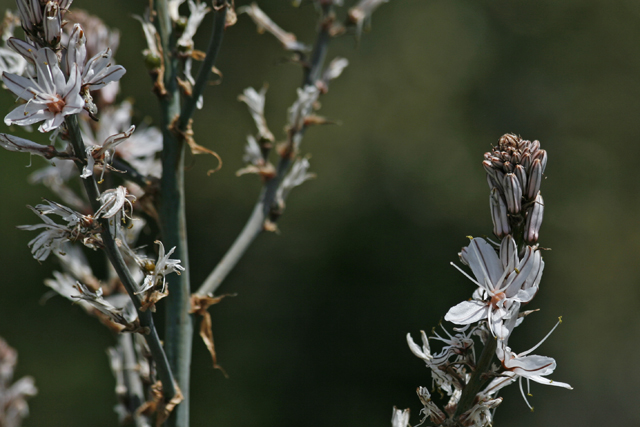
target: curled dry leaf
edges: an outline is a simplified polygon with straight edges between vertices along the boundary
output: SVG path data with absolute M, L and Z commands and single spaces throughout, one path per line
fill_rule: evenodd
M 196 313 L 203 317 L 200 326 L 200 335 L 204 343 L 211 355 L 214 369 L 219 369 L 227 377 L 228 377 L 225 371 L 217 362 L 217 358 L 212 331 L 212 323 L 211 316 L 207 309 L 211 306 L 218 303 L 227 296 L 235 296 L 235 294 L 226 294 L 215 297 L 211 295 L 204 296 L 196 294 L 191 294 L 191 308 L 190 313 Z
M 162 383 L 158 381 L 151 386 L 151 391 L 149 400 L 144 403 L 137 409 L 136 414 L 141 415 L 150 416 L 154 413 L 156 413 L 156 427 L 159 427 L 166 421 L 173 410 L 184 398 L 177 384 L 173 384 L 176 390 L 175 396 L 168 402 L 165 401 L 162 389 Z
M 217 153 L 205 147 L 199 145 L 194 141 L 192 126 L 193 121 L 191 118 L 185 131 L 180 130 L 177 125 L 180 116 L 176 116 L 169 127 L 172 133 L 189 145 L 192 155 L 207 154 L 213 155 L 217 159 L 219 163 L 216 168 L 208 171 L 207 176 L 218 171 L 222 168 L 222 159 Z

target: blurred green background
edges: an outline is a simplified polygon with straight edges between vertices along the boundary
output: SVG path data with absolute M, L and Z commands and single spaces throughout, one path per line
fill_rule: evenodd
M 640 424 L 637 384 L 640 380 L 640 266 L 640 184 L 637 161 L 640 150 L 640 4 L 630 0 L 391 0 L 374 14 L 372 31 L 364 35 L 358 47 L 351 36 L 332 41 L 329 54 L 348 57 L 350 65 L 322 100 L 322 114 L 342 124 L 309 129 L 302 146 L 319 178 L 293 191 L 280 224 L 281 234 L 262 234 L 219 291 L 239 294 L 211 308 L 219 361 L 229 374 L 229 380 L 213 367 L 203 344 L 196 339 L 193 363 L 192 426 L 262 427 L 307 424 L 315 426 L 389 426 L 392 405 L 412 408 L 412 425 L 419 421 L 416 387 L 432 385 L 428 370 L 408 350 L 404 335 L 432 329 L 451 306 L 470 296 L 475 286 L 449 265 L 470 236 L 490 234 L 489 193 L 481 163 L 483 153 L 504 133 L 513 132 L 527 139 L 539 139 L 550 155 L 543 190 L 546 208 L 540 243 L 549 249 L 541 291 L 531 305 L 542 310 L 527 320 L 510 342 L 515 351 L 524 351 L 539 341 L 562 314 L 564 323 L 536 353 L 555 357 L 559 366 L 551 378 L 573 384 L 573 391 L 533 384 L 532 414 L 514 386 L 506 390 L 495 420 L 496 426 L 636 426 Z M 15 225 L 37 222 L 25 207 L 51 194 L 26 183 L 28 156 L 0 152 L 1 235 L 0 335 L 19 351 L 18 375 L 33 375 L 41 393 L 29 403 L 32 413 L 25 426 L 116 426 L 114 385 L 104 349 L 115 341 L 103 326 L 61 297 L 38 303 L 46 289 L 42 282 L 56 266 L 52 258 L 40 266 L 30 255 L 27 243 L 36 234 L 16 231 Z M 245 87 L 269 84 L 266 116 L 279 139 L 302 74 L 297 66 L 283 62 L 284 52 L 271 36 L 258 34 L 249 18 L 241 15 L 237 25 L 227 30 L 217 66 L 225 76 L 221 85 L 207 89 L 204 109 L 195 114 L 195 140 L 221 154 L 225 167 L 208 178 L 205 172 L 216 164 L 209 157 L 187 158 L 189 241 L 194 286 L 204 279 L 240 231 L 261 187 L 255 176 L 237 177 L 246 135 L 255 131 L 246 107 L 235 99 Z M 141 29 L 131 14 L 142 14 L 146 1 L 75 1 L 73 5 L 96 14 L 123 33 L 116 59 L 129 70 L 122 81 L 122 95 L 133 98 L 138 119 L 148 116 L 158 123 L 159 112 L 140 53 L 144 49 Z M 276 22 L 309 44 L 313 39 L 317 15 L 309 1 L 294 9 L 287 0 L 264 0 L 259 3 Z M 195 45 L 205 49 L 211 18 L 206 18 Z M 0 99 L 2 115 L 12 109 L 12 95 L 3 92 Z M 10 0 L 2 0 L 0 10 L 14 5 Z

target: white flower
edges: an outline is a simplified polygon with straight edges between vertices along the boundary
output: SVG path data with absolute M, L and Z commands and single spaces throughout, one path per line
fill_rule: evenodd
M 551 334 L 561 322 L 561 319 L 554 327 L 540 342 L 530 349 L 516 355 L 507 344 L 507 341 L 499 340 L 496 354 L 505 370 L 500 376 L 491 381 L 484 392 L 494 394 L 502 388 L 518 379 L 521 393 L 528 407 L 533 409 L 526 398 L 522 383 L 523 378 L 527 381 L 527 395 L 529 391 L 530 380 L 541 384 L 550 385 L 571 389 L 573 388 L 567 383 L 553 381 L 545 377 L 553 373 L 556 367 L 556 363 L 554 359 L 546 356 L 530 355 L 530 353 L 539 347 Z
M 369 19 L 375 10 L 384 3 L 388 2 L 390 0 L 361 0 L 358 4 L 350 9 L 348 13 L 349 20 L 356 25 L 357 29 L 358 35 L 362 32 L 362 28 L 365 21 Z
M 409 423 L 410 409 L 408 408 L 404 410 L 400 410 L 395 407 L 394 406 L 392 414 L 392 427 L 408 427 Z
M 332 80 L 340 76 L 345 68 L 350 64 L 346 58 L 336 57 L 330 63 L 325 70 L 323 74 L 323 80 L 326 85 Z
M 442 369 L 434 363 L 434 358 L 431 353 L 428 339 L 424 331 L 421 331 L 421 336 L 423 345 L 420 348 L 413 340 L 409 332 L 406 337 L 410 349 L 413 354 L 423 360 L 427 366 L 431 371 L 433 380 L 438 386 L 443 391 L 449 396 L 452 396 L 455 392 L 455 390 L 461 389 L 463 385 L 460 383 L 459 379 L 455 378 L 448 372 Z
M 300 185 L 306 181 L 315 177 L 315 174 L 307 172 L 310 166 L 308 158 L 296 159 L 288 174 L 286 175 L 277 191 L 276 198 L 279 204 L 283 206 L 286 199 L 290 191 L 295 187 Z
M 524 257 L 520 261 L 517 255 L 517 247 L 511 236 L 507 236 L 502 240 L 499 258 L 492 246 L 480 237 L 472 240 L 468 247 L 464 249 L 461 255 L 463 262 L 469 265 L 477 280 L 473 279 L 453 263 L 452 264 L 479 287 L 474 293 L 472 301 L 465 301 L 451 308 L 444 319 L 460 325 L 466 325 L 487 319 L 492 333 L 501 339 L 505 339 L 502 326 L 515 310 L 516 315 L 520 304 L 529 302 L 537 292 L 544 266 L 540 253 L 535 247 L 527 246 Z
M 11 73 L 18 75 L 23 75 L 26 70 L 27 66 L 27 61 L 20 54 L 3 47 L 0 47 L 0 72 L 4 72 Z
M 106 48 L 88 60 L 83 68 L 82 75 L 82 84 L 83 90 L 87 89 L 92 91 L 101 89 L 109 83 L 117 81 L 127 72 L 122 65 L 113 65 L 112 56 L 112 52 L 110 48 Z
M 298 42 L 294 34 L 286 32 L 273 21 L 260 9 L 255 2 L 250 5 L 238 8 L 238 13 L 246 13 L 255 23 L 259 32 L 261 33 L 265 31 L 271 33 L 283 46 L 287 50 L 298 52 L 302 52 L 308 50 L 308 47 L 302 43 Z
M 247 135 L 247 144 L 245 147 L 245 152 L 243 156 L 243 161 L 252 165 L 257 166 L 264 164 L 264 158 L 261 150 L 259 145 L 256 140 L 252 135 Z
M 117 308 L 103 297 L 103 292 L 101 288 L 99 288 L 94 292 L 84 285 L 77 281 L 75 287 L 79 293 L 79 295 L 72 295 L 72 297 L 86 301 L 116 324 L 122 325 L 126 328 L 135 328 L 133 326 L 125 314 L 125 308 Z M 126 297 L 126 301 L 120 301 L 124 303 L 129 301 L 129 298 L 124 295 Z
M 493 414 L 492 410 L 499 406 L 503 399 L 502 397 L 495 398 L 488 394 L 480 392 L 476 397 L 474 406 L 460 416 L 460 419 L 465 426 L 483 427 L 488 427 L 492 425 Z
M 48 204 L 40 204 L 35 207 L 27 206 L 44 222 L 41 224 L 17 226 L 17 228 L 23 230 L 30 230 L 45 229 L 36 238 L 32 239 L 28 244 L 35 259 L 39 261 L 44 261 L 49 255 L 51 251 L 55 251 L 60 254 L 64 254 L 63 242 L 82 239 L 82 243 L 86 246 L 95 249 L 100 241 L 97 236 L 92 217 L 83 215 L 71 209 L 51 201 L 45 200 Z M 50 214 L 58 215 L 67 223 L 66 225 L 58 224 L 46 215 Z
M 96 160 L 100 160 L 103 165 L 103 170 L 99 182 L 102 182 L 105 170 L 107 169 L 112 161 L 116 151 L 116 147 L 130 137 L 135 130 L 135 126 L 132 125 L 128 130 L 110 136 L 103 142 L 102 146 L 90 146 L 86 148 L 87 158 L 87 164 L 83 169 L 81 176 L 83 178 L 88 178 L 92 176 L 95 163 Z
M 426 387 L 419 387 L 416 391 L 420 400 L 424 407 L 421 409 L 420 413 L 423 417 L 422 422 L 424 422 L 428 416 L 434 424 L 441 424 L 446 418 L 446 416 L 442 410 L 432 401 L 430 393 Z
M 6 134 L 0 134 L 0 147 L 4 148 L 9 151 L 20 152 L 27 152 L 31 154 L 41 156 L 49 160 L 59 154 L 52 145 L 47 145 L 49 146 L 42 145 L 26 139 Z
M 314 103 L 317 101 L 321 91 L 314 85 L 308 85 L 303 88 L 298 88 L 297 91 L 298 98 L 288 110 L 289 120 L 289 127 L 292 129 L 299 130 L 304 127 L 304 121 L 313 111 Z
M 38 129 L 42 132 L 48 132 L 57 128 L 63 123 L 65 116 L 80 113 L 85 103 L 80 95 L 80 87 L 81 83 L 80 72 L 75 64 L 72 68 L 68 81 L 65 81 L 65 77 L 58 64 L 58 60 L 54 52 L 48 48 L 38 49 L 35 55 L 35 61 L 37 80 L 10 73 L 3 73 L 3 81 L 8 88 L 19 97 L 27 101 L 25 105 L 20 105 L 7 115 L 4 120 L 6 125 L 16 124 L 23 126 L 45 121 Z
M 207 6 L 206 2 L 200 3 L 201 2 L 196 3 L 191 0 L 189 0 L 188 3 L 190 14 L 184 31 L 178 40 L 177 43 L 178 48 L 185 52 L 192 51 L 194 47 L 193 38 L 204 17 L 210 10 Z
M 38 229 L 45 229 L 36 238 L 32 239 L 28 244 L 35 259 L 39 261 L 44 261 L 49 255 L 54 250 L 60 253 L 64 253 L 62 246 L 63 243 L 70 240 L 71 232 L 67 227 L 56 223 L 52 220 L 32 207 L 28 207 L 41 218 L 44 223 L 41 224 L 16 226 L 18 229 L 30 231 Z
M 264 115 L 265 101 L 265 95 L 268 87 L 264 86 L 259 93 L 254 88 L 249 87 L 244 90 L 243 94 L 238 97 L 239 100 L 245 103 L 248 107 L 251 115 L 258 129 L 260 139 L 261 138 L 270 141 L 274 141 L 274 136 L 268 128 Z
M 126 188 L 122 186 L 118 186 L 117 188 L 104 191 L 100 196 L 101 207 L 95 213 L 95 218 L 110 218 L 118 215 L 119 220 L 127 217 L 126 210 L 128 206 L 130 213 L 129 218 L 133 211 L 133 204 L 137 198 L 133 195 L 129 194 Z
M 179 275 L 181 271 L 186 270 L 180 264 L 181 260 L 170 259 L 170 257 L 176 249 L 174 246 L 165 256 L 165 250 L 161 241 L 155 241 L 159 246 L 159 250 L 158 259 L 155 263 L 151 260 L 143 260 L 139 258 L 137 260 L 140 265 L 149 273 L 145 278 L 141 289 L 135 294 L 141 294 L 153 288 L 161 281 L 162 289 L 163 293 L 166 285 L 165 276 L 174 272 Z

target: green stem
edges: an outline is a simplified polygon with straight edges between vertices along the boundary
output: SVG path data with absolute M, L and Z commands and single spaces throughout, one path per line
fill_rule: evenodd
M 180 259 L 185 270 L 179 275 L 172 275 L 167 278 L 169 293 L 166 304 L 165 333 L 165 348 L 170 367 L 174 373 L 184 399 L 172 412 L 166 424 L 171 427 L 189 427 L 190 370 L 193 334 L 193 320 L 190 314 L 190 276 L 185 211 L 184 166 L 185 145 L 184 140 L 175 136 L 171 129 L 171 125 L 180 113 L 180 95 L 177 83 L 178 63 L 174 50 L 176 42 L 166 0 L 156 0 L 154 4 L 156 12 L 158 30 L 162 44 L 164 59 L 164 83 L 167 94 L 160 99 L 163 137 L 163 149 L 161 158 L 163 171 L 160 183 L 159 210 L 160 227 L 164 245 L 168 248 L 175 248 L 175 258 Z
M 141 326 L 149 328 L 149 334 L 144 335 L 155 362 L 159 377 L 163 385 L 163 391 L 166 402 L 170 400 L 175 396 L 176 392 L 173 374 L 157 333 L 151 311 L 140 311 L 141 304 L 140 299 L 136 293 L 137 285 L 130 272 L 110 231 L 108 219 L 102 218 L 99 221 L 103 229 L 101 234 L 105 251 L 109 259 L 136 308 Z M 71 143 L 78 159 L 77 165 L 81 173 L 86 159 L 85 146 L 81 135 L 76 115 L 65 118 Z M 100 191 L 94 178 L 82 179 L 92 210 L 96 212 L 100 207 L 99 197 Z
M 496 352 L 497 346 L 497 340 L 494 336 L 489 336 L 488 341 L 485 345 L 475 370 L 472 375 L 470 380 L 464 388 L 453 417 L 455 421 L 465 412 L 469 410 L 473 406 L 474 400 L 481 388 L 488 379 L 486 375 L 489 371 L 491 367 L 491 363 Z

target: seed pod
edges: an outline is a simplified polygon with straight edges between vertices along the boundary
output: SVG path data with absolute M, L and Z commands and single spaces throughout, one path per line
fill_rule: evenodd
M 541 182 L 542 176 L 542 167 L 540 159 L 534 159 L 529 175 L 529 181 L 526 195 L 529 200 L 533 200 L 537 195 L 540 189 Z
M 529 244 L 534 244 L 538 241 L 540 228 L 543 220 L 544 205 L 543 198 L 539 192 L 533 205 L 533 206 L 528 209 L 527 217 L 525 223 L 524 237 L 526 242 Z
M 522 189 L 517 177 L 512 173 L 507 173 L 505 177 L 504 193 L 508 209 L 511 214 L 518 214 L 521 210 Z

